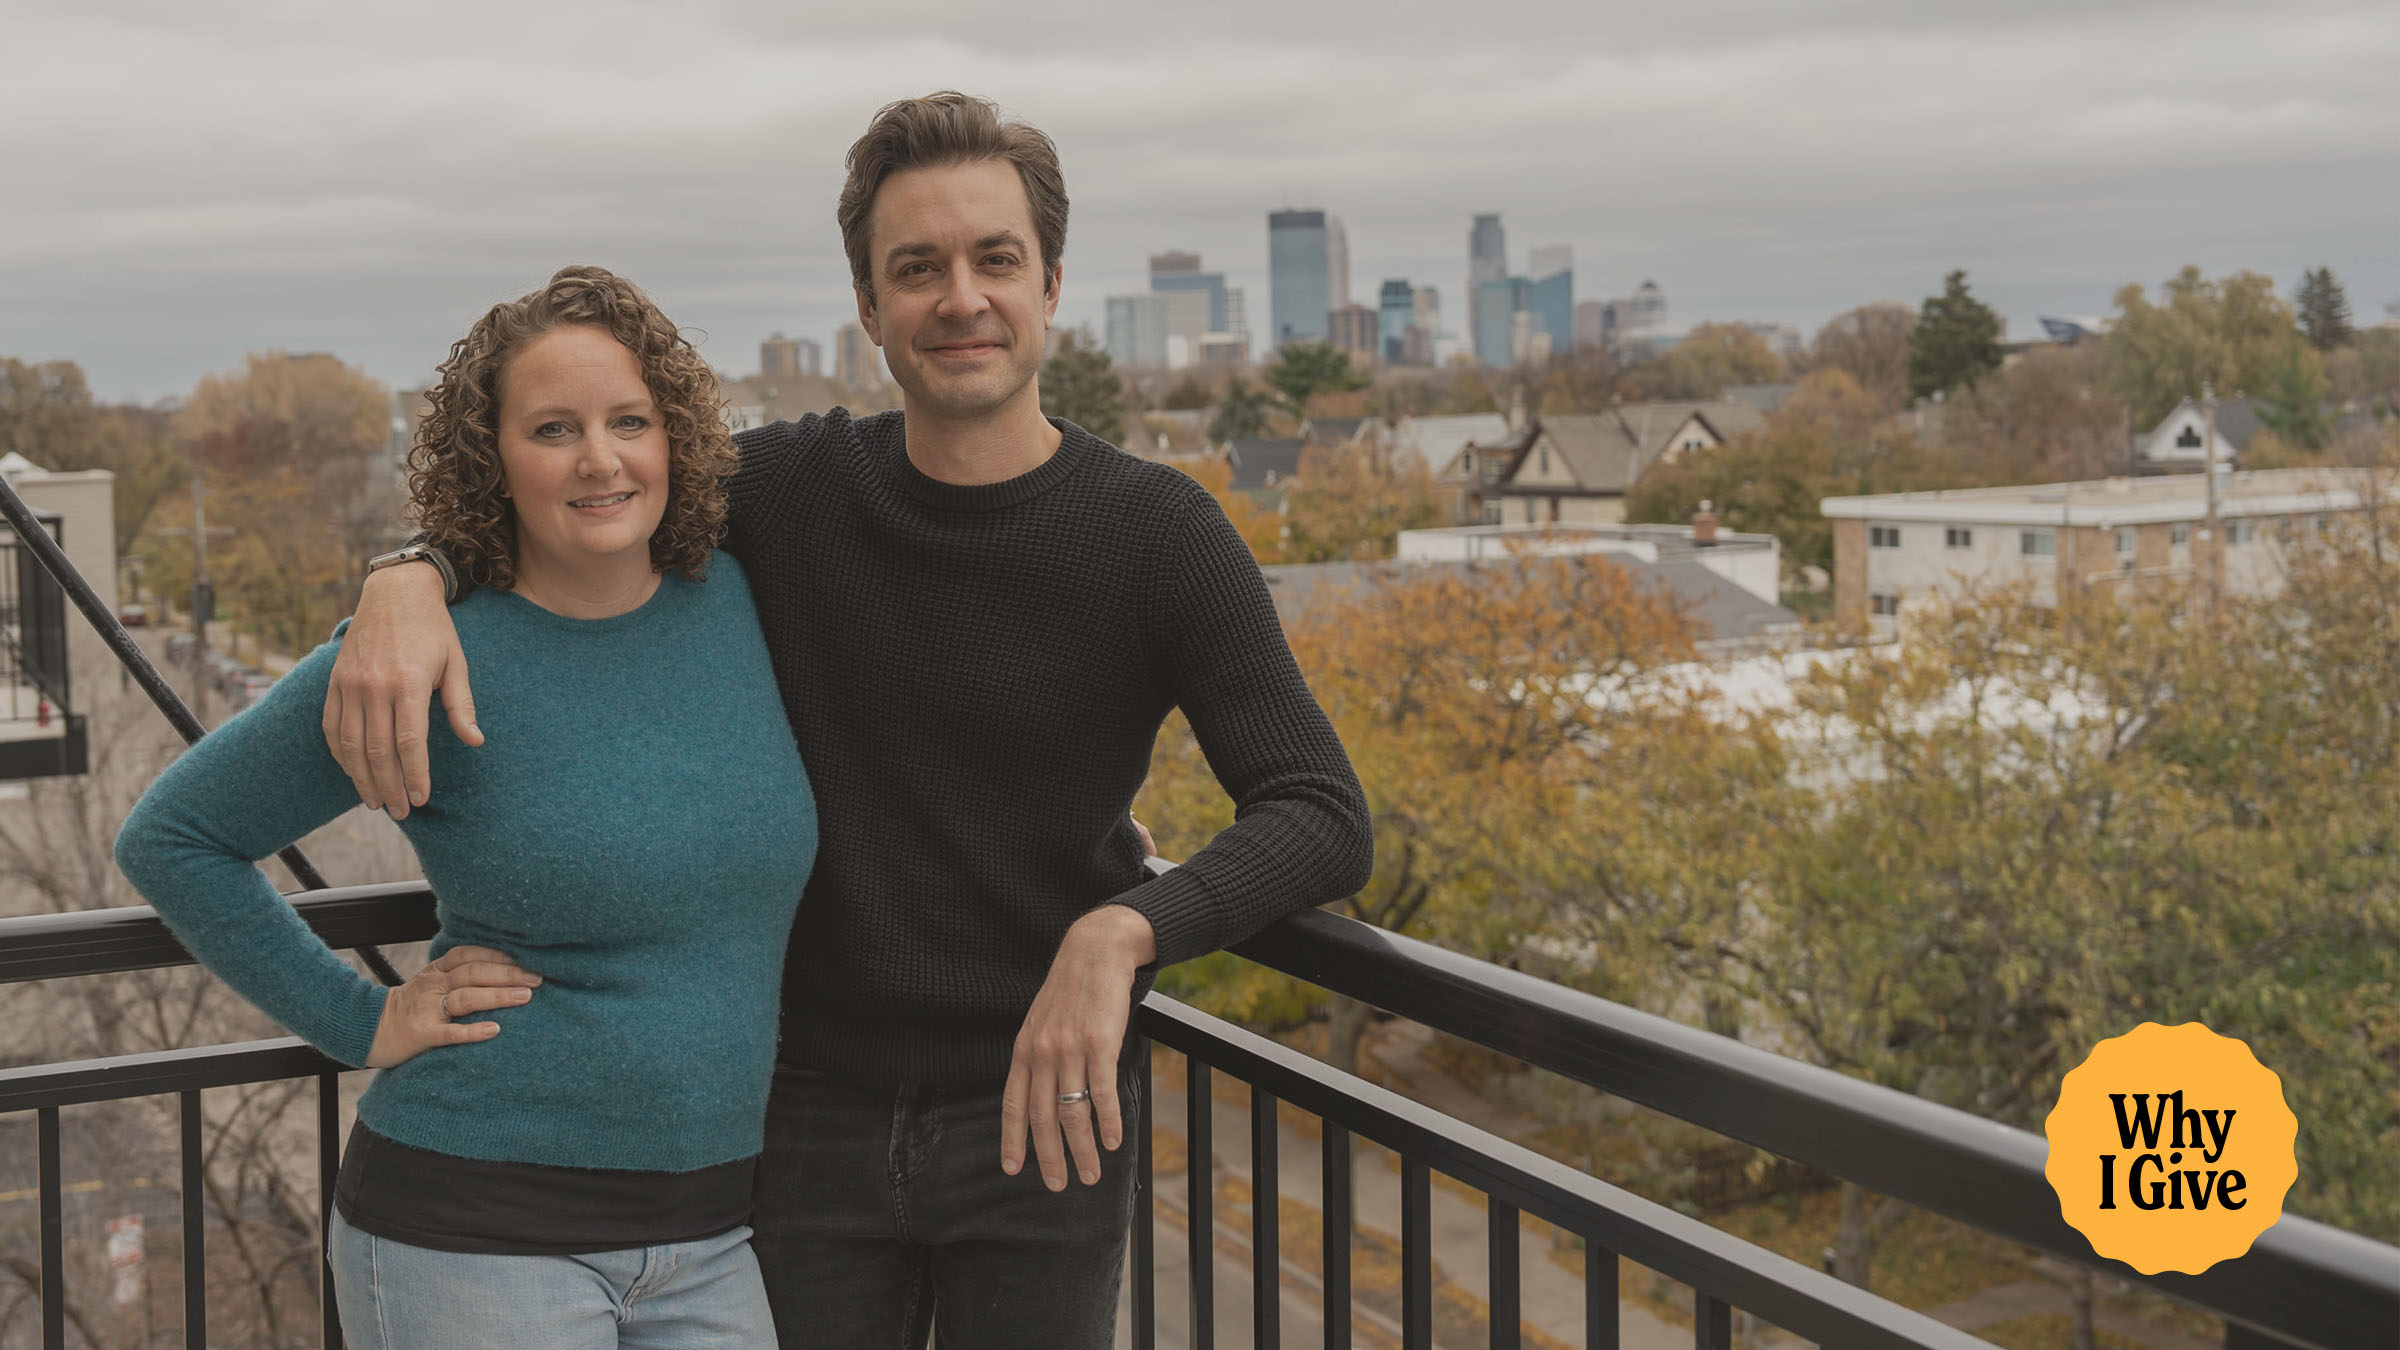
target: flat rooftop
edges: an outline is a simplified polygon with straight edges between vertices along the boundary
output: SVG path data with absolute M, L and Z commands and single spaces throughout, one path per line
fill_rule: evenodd
M 1902 521 L 2110 527 L 2148 523 L 2201 520 L 2207 512 L 2207 481 L 2201 474 L 2003 487 L 1912 492 L 1822 499 L 1821 510 L 1826 517 Z M 2222 517 L 2295 515 L 2355 509 L 2364 504 L 2365 470 L 2307 468 L 2219 473 L 2217 508 Z

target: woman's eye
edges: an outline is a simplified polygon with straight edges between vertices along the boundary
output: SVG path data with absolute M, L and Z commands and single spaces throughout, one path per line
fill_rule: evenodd
M 553 421 L 542 425 L 534 433 L 537 438 L 552 439 L 569 434 L 569 428 L 562 422 Z

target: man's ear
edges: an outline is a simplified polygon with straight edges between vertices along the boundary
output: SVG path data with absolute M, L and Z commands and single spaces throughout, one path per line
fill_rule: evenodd
M 877 313 L 872 292 L 854 283 L 853 289 L 859 323 L 877 347 L 882 346 Z
M 1054 319 L 1060 296 L 1063 283 L 1063 262 L 1052 265 L 1046 280 L 1044 303 L 1045 327 L 1049 326 Z

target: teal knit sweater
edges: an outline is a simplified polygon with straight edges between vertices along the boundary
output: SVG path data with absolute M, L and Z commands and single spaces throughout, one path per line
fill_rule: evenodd
M 451 610 L 473 675 L 485 746 L 468 750 L 434 711 L 429 748 L 435 797 L 401 823 L 439 900 L 434 956 L 459 944 L 498 948 L 544 979 L 528 1004 L 484 1015 L 503 1028 L 491 1041 L 432 1049 L 380 1075 L 358 1105 L 367 1126 L 396 1141 L 465 1158 L 598 1168 L 687 1172 L 759 1152 L 788 930 L 816 851 L 817 818 L 739 564 L 720 552 L 705 583 L 665 576 L 652 599 L 625 615 L 590 622 L 563 618 L 512 594 L 482 588 Z M 339 635 L 162 773 L 126 822 L 115 847 L 120 867 L 197 957 L 252 1003 L 338 1061 L 363 1065 L 387 995 L 316 938 L 253 863 L 357 805 L 356 791 L 325 748 L 320 719 Z

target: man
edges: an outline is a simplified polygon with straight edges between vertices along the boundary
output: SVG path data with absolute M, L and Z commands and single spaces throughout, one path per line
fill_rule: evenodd
M 1040 415 L 1037 375 L 1060 292 L 1067 200 L 1050 140 L 978 99 L 945 93 L 886 106 L 851 150 L 838 212 L 861 318 L 905 394 L 903 411 L 858 420 L 841 411 L 743 433 L 725 547 L 744 563 L 821 816 L 821 847 L 787 957 L 779 1064 L 757 1185 L 756 1242 L 785 1346 L 920 1346 L 937 1318 L 946 1346 L 1100 1346 L 1110 1342 L 1130 1216 L 1130 1167 L 1100 1159 L 1142 1125 L 1130 1013 L 1155 967 L 1220 948 L 1283 916 L 1354 892 L 1372 869 L 1371 825 L 1354 773 L 1292 660 L 1259 572 L 1223 514 L 1196 482 Z M 435 567 L 393 566 L 371 576 L 327 700 L 326 735 L 367 802 L 399 814 L 428 800 L 423 741 L 431 689 L 461 737 L 477 744 L 472 698 Z M 1178 868 L 1148 879 L 1130 809 L 1163 717 L 1179 705 L 1237 808 L 1236 823 Z

